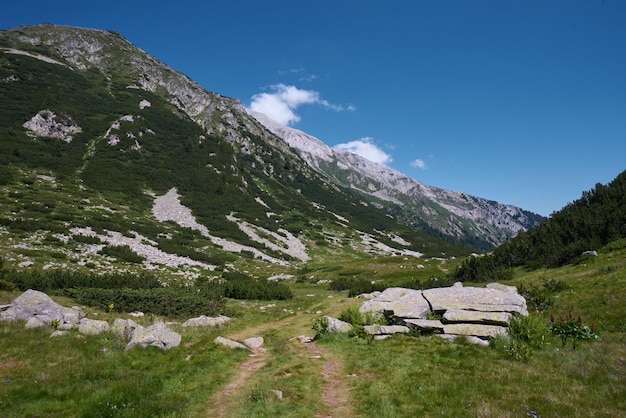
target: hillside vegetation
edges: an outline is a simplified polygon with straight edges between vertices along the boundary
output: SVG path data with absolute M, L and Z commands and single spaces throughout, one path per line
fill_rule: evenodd
M 533 269 L 545 267 L 556 267 L 577 261 L 584 262 L 594 256 L 583 256 L 584 252 L 597 251 L 613 241 L 626 238 L 626 170 L 607 185 L 597 184 L 593 190 L 584 192 L 581 197 L 554 214 L 541 225 L 521 233 L 486 256 L 468 259 L 456 273 L 456 278 L 462 281 L 480 281 L 488 277 L 508 278 L 512 268 L 522 266 Z

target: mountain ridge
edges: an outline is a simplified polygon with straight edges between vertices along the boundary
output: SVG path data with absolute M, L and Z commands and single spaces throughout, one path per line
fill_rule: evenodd
M 78 260 L 79 265 L 111 266 L 108 247 L 133 246 L 146 257 L 162 252 L 188 258 L 202 263 L 188 262 L 189 278 L 233 263 L 232 252 L 249 259 L 245 263 L 266 262 L 284 268 L 308 262 L 312 257 L 385 255 L 414 257 L 469 253 L 467 242 L 454 240 L 442 241 L 446 233 L 397 221 L 392 211 L 380 211 L 384 198 L 406 204 L 391 187 L 379 190 L 375 199 L 367 200 L 367 186 L 335 180 L 304 159 L 301 151 L 253 117 L 238 100 L 212 93 L 111 31 L 53 25 L 38 25 L 0 31 L 0 93 L 3 103 L 0 115 L 0 181 L 8 211 L 0 220 L 1 237 L 20 237 L 37 257 Z M 172 218 L 160 219 L 152 213 L 155 200 L 170 193 L 178 193 L 179 210 L 189 210 L 194 217 L 195 227 Z M 370 165 L 359 157 L 348 153 L 342 156 L 347 166 Z M 299 241 L 297 258 L 285 251 L 294 236 Z M 450 229 L 463 229 L 467 221 L 458 216 Z M 355 170 L 347 173 L 355 178 L 368 173 Z M 72 136 L 54 137 L 59 130 Z M 137 261 L 123 251 L 112 251 Z M 156 268 L 149 259 L 142 265 Z M 37 235 L 28 237 L 29 231 L 42 231 Z M 11 245 L 13 255 L 22 251 Z M 34 256 L 21 254 L 31 263 Z M 412 187 L 427 187 L 413 182 Z M 65 243 L 60 248 L 54 240 Z
M 356 154 L 331 148 L 322 141 L 302 131 L 282 125 L 261 113 L 247 109 L 247 111 L 280 138 L 299 151 L 300 155 L 316 170 L 338 184 L 358 190 L 365 196 L 370 196 L 372 203 L 383 201 L 388 204 L 378 204 L 389 213 L 408 212 L 426 218 L 436 216 L 429 226 L 442 232 L 460 237 L 459 242 L 466 242 L 464 238 L 473 233 L 483 234 L 487 237 L 486 244 L 496 246 L 511 238 L 516 234 L 540 223 L 543 217 L 512 205 L 508 205 L 462 193 L 429 186 L 398 171 L 371 161 Z M 440 219 L 451 215 L 470 220 L 473 224 L 466 231 L 449 224 L 448 228 L 441 226 Z M 421 199 L 429 199 L 438 206 L 429 211 L 419 204 Z M 352 176 L 343 178 L 339 174 L 343 171 L 352 171 L 361 177 Z

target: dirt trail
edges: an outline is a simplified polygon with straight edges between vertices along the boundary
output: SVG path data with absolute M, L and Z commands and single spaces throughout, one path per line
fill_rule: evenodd
M 316 418 L 350 417 L 354 415 L 350 406 L 350 388 L 346 380 L 346 376 L 343 372 L 344 366 L 342 362 L 336 360 L 326 351 L 313 342 L 308 343 L 304 343 L 313 358 L 319 357 L 324 362 L 322 368 L 322 375 L 325 383 L 322 387 L 322 400 L 326 410 L 332 412 L 332 415 L 323 414 L 317 414 Z
M 253 373 L 261 369 L 267 362 L 267 351 L 261 347 L 253 350 L 249 359 L 240 364 L 236 373 L 233 379 L 222 391 L 215 396 L 215 401 L 207 412 L 207 417 L 215 417 L 224 418 L 235 399 L 250 377 Z
M 313 342 L 304 342 L 297 338 L 291 338 L 291 343 L 296 344 L 298 349 L 303 350 L 312 361 L 321 362 L 320 370 L 324 383 L 322 387 L 322 402 L 324 406 L 324 414 L 317 414 L 315 418 L 349 417 L 354 415 L 350 405 L 350 388 L 347 381 L 347 376 L 343 372 L 344 366 L 342 362 L 338 361 L 328 352 Z M 255 373 L 268 363 L 272 354 L 262 347 L 252 351 L 250 358 L 240 364 L 231 381 L 225 388 L 214 396 L 210 408 L 207 412 L 208 417 L 225 418 L 233 410 L 239 407 L 237 403 Z M 242 340 L 249 337 L 258 336 L 273 329 L 288 327 L 298 321 L 298 315 L 276 322 L 268 323 L 242 330 L 229 334 L 228 338 L 235 340 Z

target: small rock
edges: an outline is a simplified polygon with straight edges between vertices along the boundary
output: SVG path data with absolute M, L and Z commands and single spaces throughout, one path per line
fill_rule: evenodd
M 224 337 L 219 336 L 215 338 L 214 343 L 222 345 L 228 347 L 232 349 L 243 349 L 248 350 L 247 346 L 236 341 L 231 340 Z

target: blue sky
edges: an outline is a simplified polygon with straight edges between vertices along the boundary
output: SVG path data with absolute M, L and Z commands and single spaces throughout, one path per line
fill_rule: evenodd
M 626 167 L 626 1 L 614 0 L 375 1 L 309 0 L 221 1 L 33 1 L 3 4 L 0 20 L 0 29 L 44 22 L 114 30 L 175 69 L 186 74 L 208 90 L 239 99 L 245 105 L 265 112 L 280 121 L 317 137 L 329 145 L 353 150 L 430 185 L 462 192 L 521 207 L 546 216 L 578 198 L 597 183 L 609 183 Z

